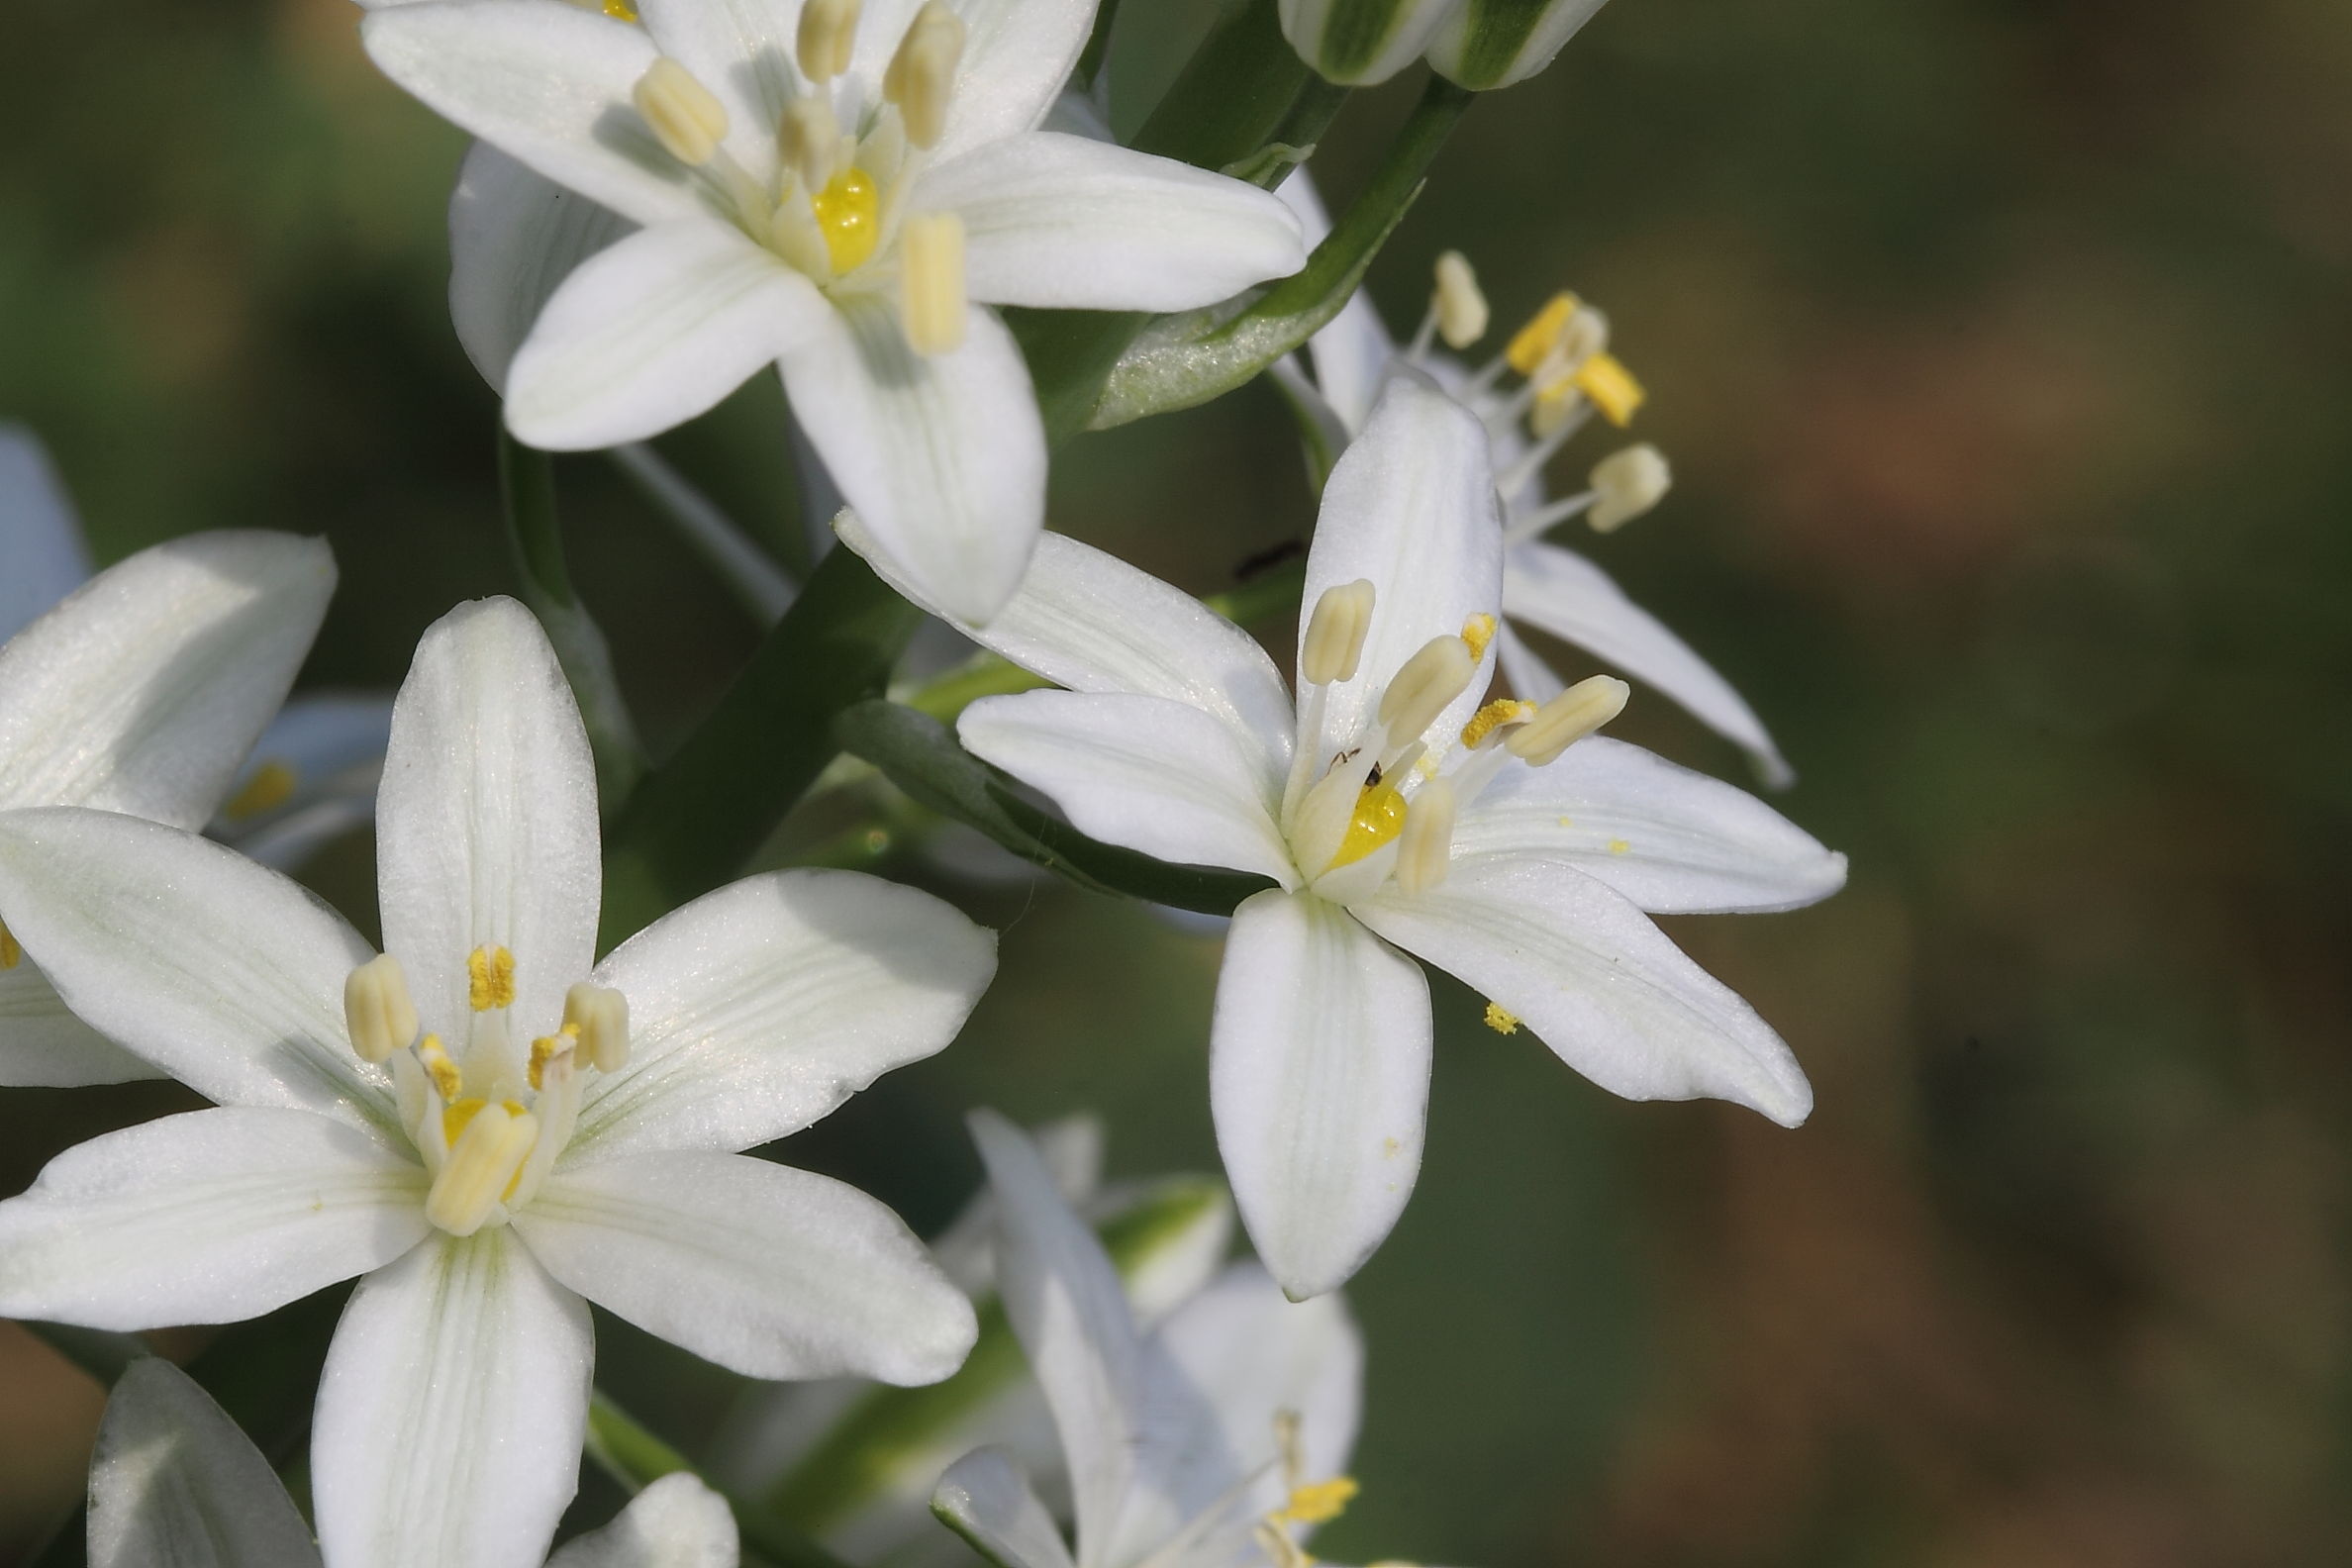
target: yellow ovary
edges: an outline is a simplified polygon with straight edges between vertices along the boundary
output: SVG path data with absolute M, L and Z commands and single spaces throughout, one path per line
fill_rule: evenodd
M 1354 863 L 1395 840 L 1403 831 L 1408 811 L 1407 803 L 1394 785 L 1383 782 L 1365 786 L 1361 792 L 1340 848 L 1331 862 L 1332 869 Z
M 631 0 L 602 0 L 601 8 L 605 15 L 625 22 L 634 23 L 639 20 L 638 13 Z
M 850 167 L 839 172 L 811 201 L 835 276 L 845 274 L 864 264 L 873 254 L 879 240 L 879 192 L 872 178 L 859 168 Z

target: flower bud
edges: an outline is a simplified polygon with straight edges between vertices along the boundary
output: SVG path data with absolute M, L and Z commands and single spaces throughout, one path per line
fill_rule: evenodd
M 1344 85 L 1368 85 L 1387 80 L 1420 54 L 1457 0 L 1280 0 L 1279 12 L 1283 33 L 1304 61 L 1328 80 Z
M 1482 91 L 1510 86 L 1544 69 L 1579 29 L 1600 9 L 1605 0 L 1551 0 L 1547 3 L 1531 3 L 1527 0 L 1467 0 L 1441 20 L 1427 46 L 1426 56 L 1433 69 L 1461 87 Z

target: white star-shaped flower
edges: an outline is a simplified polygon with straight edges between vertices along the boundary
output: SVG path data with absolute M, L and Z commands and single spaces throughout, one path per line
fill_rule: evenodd
M 743 1375 L 792 1379 L 851 1371 L 898 1383 L 931 1382 L 953 1371 L 975 1336 L 972 1309 L 889 1209 L 844 1184 L 735 1153 L 810 1125 L 882 1072 L 947 1044 L 994 970 L 993 938 L 933 897 L 851 873 L 782 872 L 742 880 L 673 913 L 595 963 L 600 864 L 594 768 L 575 705 L 539 624 L 511 600 L 461 606 L 428 633 L 398 699 L 377 823 L 384 955 L 302 888 L 199 835 L 116 815 L 49 809 L 0 816 L 0 890 L 76 1013 L 218 1104 L 94 1139 L 55 1158 L 29 1192 L 0 1205 L 0 1314 L 123 1329 L 243 1320 L 360 1274 L 329 1354 L 315 1421 L 311 1475 L 330 1568 L 538 1562 L 574 1484 L 592 1361 L 588 1301 Z

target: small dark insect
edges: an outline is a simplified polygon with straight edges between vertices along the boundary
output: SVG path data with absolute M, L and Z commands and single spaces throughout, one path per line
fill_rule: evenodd
M 1381 765 L 1376 761 L 1370 769 L 1365 782 L 1365 788 L 1375 787 L 1380 783 L 1383 776 Z

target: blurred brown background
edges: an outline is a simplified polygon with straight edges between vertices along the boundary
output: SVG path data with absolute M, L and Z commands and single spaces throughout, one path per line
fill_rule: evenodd
M 1820 1110 L 1793 1134 L 1726 1107 L 1621 1105 L 1444 984 L 1427 1170 L 1415 1207 L 1351 1293 L 1373 1343 L 1362 1501 L 1318 1545 L 1339 1561 L 1792 1565 L 2322 1564 L 2352 1560 L 2346 1159 L 2352 1038 L 2352 8 L 2317 0 L 1616 0 L 1547 75 L 1477 106 L 1372 278 L 1395 328 L 1410 330 L 1437 248 L 1468 249 L 1506 322 L 1567 284 L 1606 307 L 1681 483 L 1663 509 L 1592 552 L 1736 679 L 1802 771 L 1783 809 L 1853 858 L 1850 889 L 1801 916 L 1679 922 L 1674 932 L 1783 1029 L 1815 1079 Z M 446 330 L 442 205 L 460 140 L 373 75 L 342 0 L 32 0 L 0 54 L 0 410 L 48 438 L 105 558 L 194 528 L 261 525 L 330 535 L 344 577 L 310 682 L 389 686 L 425 625 L 458 598 L 508 588 L 490 458 L 494 408 Z M 1030 1119 L 1092 1105 L 1111 1119 L 1116 1171 L 1213 1167 L 1202 1060 L 1217 943 L 1060 887 L 972 890 L 897 861 L 1004 931 L 1005 974 L 965 1039 L 780 1152 L 865 1181 L 923 1226 L 944 1219 L 975 1175 L 956 1117 L 982 1101 Z M 1054 522 L 1202 592 L 1313 515 L 1280 403 L 1258 386 L 1204 410 L 1075 443 L 1057 464 Z M 606 469 L 565 465 L 577 570 L 649 731 L 678 734 L 753 644 L 755 628 Z M 0 1540 L 36 1533 L 77 1490 L 96 1394 L 17 1330 L 0 1328 Z M 774 391 L 763 384 L 665 447 L 781 551 L 800 548 Z M 183 1103 L 165 1088 L 0 1097 L 0 1192 L 79 1136 Z M 716 1380 L 618 1330 L 603 1373 L 688 1443 L 711 1413 Z M 1131 0 L 1114 68 L 1131 123 L 1198 9 Z M 1343 200 L 1410 100 L 1410 81 L 1351 103 L 1316 167 Z M 1732 778 L 1739 759 L 1660 702 L 1637 700 L 1618 732 Z M 367 923 L 369 857 L 357 841 L 323 858 L 312 880 Z

